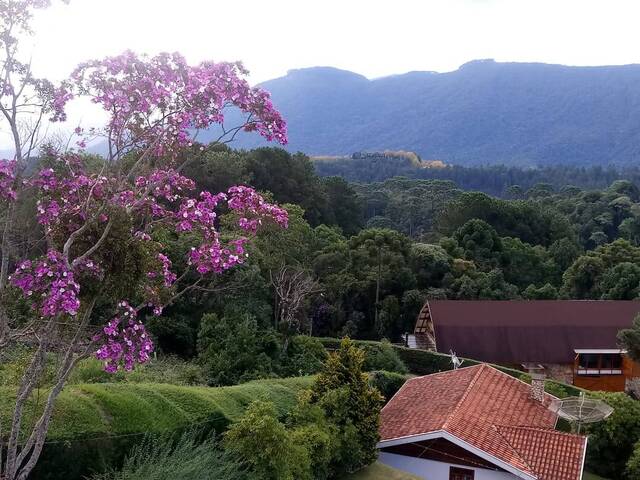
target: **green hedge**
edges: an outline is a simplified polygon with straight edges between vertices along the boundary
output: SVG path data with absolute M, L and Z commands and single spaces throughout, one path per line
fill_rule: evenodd
M 453 369 L 452 368 L 451 359 L 449 355 L 424 350 L 407 348 L 401 346 L 393 345 L 394 349 L 412 374 L 419 375 L 425 375 Z M 494 365 L 495 367 L 508 374 L 517 378 L 524 379 L 528 377 L 524 372 L 510 368 Z M 325 337 L 320 339 L 325 348 L 332 350 L 338 348 L 340 343 L 340 339 L 330 338 Z M 366 346 L 376 346 L 380 342 L 356 340 L 356 343 L 366 348 Z M 463 365 L 470 366 L 480 364 L 481 362 L 465 358 Z
M 119 464 L 132 445 L 143 438 L 145 433 L 179 432 L 190 425 L 200 425 L 204 429 L 217 432 L 223 432 L 230 423 L 241 416 L 246 406 L 254 400 L 261 399 L 273 402 L 282 416 L 295 405 L 299 390 L 312 386 L 312 376 L 299 378 L 255 381 L 237 386 L 216 388 L 179 386 L 164 384 L 89 384 L 68 386 L 61 394 L 56 405 L 46 445 L 33 478 L 48 480 L 74 480 Z M 15 397 L 15 390 L 3 386 L 0 390 L 0 424 L 7 426 Z M 35 412 L 37 404 L 45 399 L 47 392 L 42 391 L 33 396 L 26 412 Z M 33 418 L 27 418 L 27 424 L 33 423 Z
M 407 348 L 401 346 L 393 345 L 394 349 L 407 367 L 410 373 L 417 375 L 426 375 L 443 371 L 451 370 L 452 366 L 450 356 L 445 354 L 424 350 Z M 579 388 L 553 380 L 546 380 L 546 385 L 545 390 L 552 394 L 560 397 L 573 395 L 577 395 L 582 391 Z M 530 379 L 529 375 L 521 371 L 514 369 L 498 365 L 492 365 L 496 368 L 514 377 L 529 383 Z M 319 339 L 328 350 L 338 349 L 340 343 L 340 339 L 323 337 Z M 470 366 L 482 363 L 478 361 L 464 358 L 463 366 Z M 365 347 L 368 345 L 375 345 L 380 342 L 358 340 L 356 343 Z
M 393 396 L 412 375 L 401 374 L 399 373 L 380 370 L 369 372 L 369 382 L 373 387 L 377 388 L 384 397 L 386 401 L 390 400 Z

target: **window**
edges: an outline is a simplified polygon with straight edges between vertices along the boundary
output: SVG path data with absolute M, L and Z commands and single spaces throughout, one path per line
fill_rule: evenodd
M 603 354 L 601 358 L 601 369 L 622 369 L 622 360 L 621 355 L 617 354 Z
M 467 469 L 455 467 L 450 467 L 449 480 L 474 480 L 474 470 Z
M 581 369 L 599 369 L 599 354 L 580 354 L 580 360 L 579 365 Z
M 577 375 L 591 375 L 595 376 L 602 375 L 622 375 L 622 355 L 619 353 L 580 353 L 578 357 L 578 363 Z

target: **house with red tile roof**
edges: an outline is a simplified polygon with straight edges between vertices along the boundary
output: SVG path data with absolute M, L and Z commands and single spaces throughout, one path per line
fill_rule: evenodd
M 543 381 L 535 381 L 530 385 L 484 364 L 409 379 L 381 411 L 379 462 L 430 480 L 581 480 L 584 466 L 587 437 L 555 431 L 557 416 L 548 407 L 554 397 L 544 392 Z
M 640 395 L 640 364 L 632 360 L 619 346 L 617 340 L 618 331 L 631 326 L 634 318 L 640 311 L 640 301 L 566 300 L 503 301 L 481 300 L 428 300 L 419 314 L 413 335 L 407 339 L 410 347 L 432 350 L 447 354 L 451 351 L 462 357 L 542 373 L 549 377 L 587 389 L 611 391 L 632 391 Z

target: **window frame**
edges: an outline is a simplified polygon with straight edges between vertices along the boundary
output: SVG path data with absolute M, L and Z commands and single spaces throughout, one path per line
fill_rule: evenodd
M 469 480 L 475 480 L 475 470 L 471 469 L 453 466 L 450 466 L 449 471 L 449 480 L 455 480 L 454 474 L 455 475 L 471 476 Z
M 579 376 L 600 376 L 623 375 L 623 353 L 601 352 L 581 352 L 577 353 L 576 366 L 576 374 Z M 596 362 L 592 362 L 584 363 L 582 358 L 592 360 L 596 359 Z

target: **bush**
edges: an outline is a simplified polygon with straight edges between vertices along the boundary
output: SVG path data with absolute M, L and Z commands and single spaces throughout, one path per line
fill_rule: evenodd
M 391 346 L 410 373 L 417 375 L 425 375 L 453 369 L 452 368 L 451 359 L 449 355 L 439 353 L 425 350 L 413 349 L 395 345 Z M 494 365 L 498 369 L 514 377 L 526 381 L 528 377 L 524 372 L 506 367 Z M 332 338 L 320 338 L 321 341 L 327 350 L 334 350 L 340 347 L 340 339 Z M 358 346 L 365 349 L 372 346 L 381 344 L 379 342 L 354 340 L 353 342 Z M 464 362 L 463 366 L 470 366 L 479 364 L 483 362 L 463 358 Z
M 218 446 L 214 436 L 205 434 L 198 430 L 188 430 L 176 439 L 170 435 L 152 436 L 147 438 L 141 443 L 135 446 L 125 460 L 123 467 L 119 470 L 93 476 L 92 480 L 208 480 L 214 478 L 229 480 L 242 480 L 244 476 L 239 463 L 235 461 Z
M 280 345 L 274 331 L 259 329 L 256 319 L 248 314 L 232 313 L 220 319 L 216 314 L 207 314 L 203 315 L 198 336 L 198 343 L 199 359 L 204 369 L 208 384 L 212 386 L 232 385 L 251 380 L 276 376 L 273 368 L 280 351 Z
M 0 350 L 0 386 L 18 386 L 22 379 L 22 375 L 28 366 L 32 358 L 33 351 L 25 347 L 12 347 Z M 48 354 L 45 368 L 39 382 L 39 386 L 44 386 L 51 385 L 56 372 L 55 357 L 53 354 Z
M 112 383 L 128 382 L 133 383 L 163 383 L 177 385 L 201 385 L 205 384 L 202 368 L 197 364 L 174 357 L 153 358 L 145 364 L 137 366 L 132 372 L 119 371 L 113 374 L 105 372 L 102 363 L 94 358 L 88 358 L 81 361 L 73 371 L 67 384 Z M 0 362 L 0 386 L 15 387 L 19 384 L 24 368 L 32 353 L 26 349 L 12 351 L 5 361 Z M 45 373 L 40 383 L 41 388 L 51 386 L 56 366 L 56 358 L 50 354 Z
M 408 369 L 392 346 L 388 341 L 384 340 L 379 343 L 366 343 L 362 345 L 365 352 L 365 358 L 364 369 L 367 371 L 382 370 L 404 374 L 408 373 Z
M 626 478 L 632 479 L 636 479 L 640 478 L 640 441 L 638 441 L 634 447 L 633 453 L 627 463 L 626 468 Z
M 624 476 L 627 465 L 634 452 L 634 446 L 640 439 L 640 403 L 623 393 L 614 393 L 596 392 L 592 395 L 603 400 L 615 409 L 612 415 L 602 422 L 591 424 L 585 429 L 589 436 L 586 467 L 591 471 L 606 478 L 635 480 L 639 477 L 631 476 Z M 631 459 L 631 466 L 635 465 L 635 459 Z
M 394 372 L 380 371 L 374 371 L 369 373 L 369 381 L 370 385 L 377 389 L 384 397 L 386 401 L 390 400 L 391 398 L 411 376 L 400 374 Z
M 309 336 L 300 335 L 292 338 L 288 348 L 287 356 L 281 360 L 280 374 L 285 377 L 315 374 L 321 370 L 323 363 L 327 357 L 327 352 L 320 340 Z
M 232 425 L 224 436 L 224 445 L 233 458 L 247 466 L 250 472 L 250 478 L 258 480 L 312 480 L 311 459 L 311 453 L 303 442 L 286 429 L 285 425 L 279 421 L 277 411 L 272 403 L 255 401 L 249 406 L 246 412 L 238 422 Z
M 343 474 L 355 471 L 373 462 L 377 455 L 376 445 L 379 439 L 379 415 L 383 400 L 379 392 L 370 386 L 367 375 L 363 371 L 365 353 L 346 337 L 341 343 L 339 350 L 332 352 L 312 387 L 310 401 L 324 409 L 327 420 L 337 427 L 337 438 L 340 446 L 332 461 L 334 473 Z

